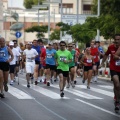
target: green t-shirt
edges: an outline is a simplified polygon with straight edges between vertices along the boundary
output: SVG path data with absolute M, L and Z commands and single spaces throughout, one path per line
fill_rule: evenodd
M 64 63 L 63 60 L 67 60 L 67 61 L 72 59 L 72 55 L 70 51 L 66 50 L 63 51 L 59 50 L 56 52 L 56 56 L 55 56 L 58 64 L 57 69 L 61 69 L 63 71 L 69 71 L 69 63 Z
M 75 66 L 75 52 L 77 51 L 73 50 L 71 51 L 70 51 L 72 55 L 72 62 L 69 63 L 69 67 Z

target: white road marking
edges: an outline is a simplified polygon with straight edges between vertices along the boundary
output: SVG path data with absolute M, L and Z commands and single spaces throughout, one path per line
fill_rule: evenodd
M 96 92 L 110 97 L 114 97 L 114 93 L 112 92 L 111 92 L 104 90 L 96 88 L 90 87 L 90 90 Z M 84 85 L 76 85 L 76 87 L 82 88 L 86 89 L 86 86 Z
M 18 98 L 19 99 L 35 99 L 26 93 L 16 88 L 9 85 L 8 84 L 9 89 L 8 92 L 13 95 L 13 96 Z
M 61 99 L 60 94 L 56 93 L 52 91 L 39 86 L 33 85 L 29 88 L 44 95 L 53 99 Z M 68 97 L 64 97 L 63 99 L 70 99 Z M 26 88 L 26 85 L 22 85 L 25 86 Z
M 74 89 L 65 89 L 65 91 L 66 91 L 73 94 L 86 99 L 104 99 L 99 97 L 98 97 L 88 94 L 84 92 L 79 91 Z M 53 86 L 55 85 L 51 85 L 52 87 L 60 89 L 59 88 L 59 86 L 57 85 Z
M 78 101 L 90 106 L 102 111 L 115 116 L 118 117 L 120 117 L 120 115 L 118 115 L 112 112 L 98 106 L 92 104 L 79 99 L 75 99 Z
M 113 86 L 101 85 L 97 85 L 100 87 L 107 89 L 113 90 Z

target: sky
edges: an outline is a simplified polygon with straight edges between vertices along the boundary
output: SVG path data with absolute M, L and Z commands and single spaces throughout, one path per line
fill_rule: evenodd
M 8 6 L 11 7 L 12 6 L 13 7 L 17 7 L 24 8 L 23 5 L 23 0 L 8 0 Z

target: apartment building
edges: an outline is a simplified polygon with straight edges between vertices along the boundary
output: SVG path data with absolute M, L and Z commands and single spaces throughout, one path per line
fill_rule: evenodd
M 24 32 L 24 28 L 25 29 L 38 24 L 38 22 L 40 26 L 41 25 L 48 25 L 48 11 L 39 11 L 40 13 L 39 18 L 39 22 L 38 21 L 38 10 L 30 11 L 26 10 L 22 8 L 14 8 L 8 7 L 8 0 L 3 0 L 3 4 L 4 10 L 6 10 L 11 11 L 9 10 L 16 11 L 19 15 L 19 22 L 24 23 L 24 27 L 22 31 L 22 37 L 18 39 L 23 42 L 26 41 L 33 41 L 31 40 L 36 39 L 36 33 L 28 33 Z M 61 4 L 59 3 L 51 3 L 50 6 L 50 27 L 53 28 L 57 28 L 55 24 L 61 21 Z M 77 11 L 77 0 L 62 0 L 63 12 L 63 15 L 76 15 Z M 7 16 L 6 19 L 6 21 L 4 21 L 3 29 L 3 35 L 6 39 L 8 41 L 12 39 L 15 39 L 14 32 L 13 32 L 9 30 L 10 26 L 16 22 L 14 19 L 9 16 Z M 79 0 L 79 14 L 91 14 L 91 10 L 92 2 L 94 0 Z M 46 38 L 48 37 L 48 33 L 45 34 Z M 53 1 L 59 1 L 57 0 L 50 0 Z M 4 16 L 5 18 L 5 13 Z M 63 21 L 64 23 L 64 20 Z

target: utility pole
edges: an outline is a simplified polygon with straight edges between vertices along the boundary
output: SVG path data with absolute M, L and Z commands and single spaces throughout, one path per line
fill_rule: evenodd
M 98 0 L 98 6 L 97 15 L 99 18 L 100 14 L 100 0 Z M 101 30 L 97 29 L 97 41 L 100 41 L 100 31 Z
M 79 0 L 77 0 L 77 10 L 76 8 L 77 14 L 77 20 L 76 20 L 78 25 L 79 21 Z
M 3 36 L 3 2 L 4 1 L 0 0 L 0 7 L 1 5 L 0 10 L 0 36 Z
M 61 23 L 62 21 L 63 9 L 63 7 L 62 0 L 61 1 Z M 62 31 L 60 31 L 60 40 L 62 40 Z

